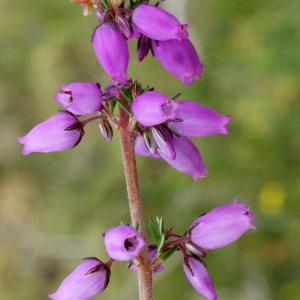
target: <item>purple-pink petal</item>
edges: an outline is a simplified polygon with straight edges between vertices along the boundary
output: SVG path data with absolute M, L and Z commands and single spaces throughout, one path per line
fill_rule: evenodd
M 121 261 L 128 260 L 138 257 L 139 253 L 146 243 L 145 239 L 133 228 L 134 227 L 129 226 L 122 225 L 117 227 L 112 228 L 105 232 L 104 237 L 104 242 L 107 252 L 111 258 L 117 260 Z
M 144 126 L 152 126 L 157 125 L 162 123 L 176 118 L 177 102 L 170 99 L 165 95 L 161 93 L 154 91 L 149 91 L 142 94 L 135 98 L 131 105 L 132 105 L 132 109 L 133 115 L 137 120 L 138 122 Z
M 54 97 L 55 101 L 62 105 L 65 109 L 72 113 L 76 115 L 86 115 L 95 113 L 100 108 L 102 101 L 102 96 L 100 88 L 96 84 L 92 83 L 82 82 L 76 82 L 65 86 L 65 85 L 60 86 L 59 92 Z
M 178 101 L 178 108 L 176 114 L 176 122 L 172 121 L 168 123 L 168 127 L 178 134 L 183 135 L 189 137 L 203 137 L 216 134 L 228 134 L 228 130 L 226 126 L 230 121 L 232 117 L 224 116 L 211 109 L 197 103 L 188 100 Z
M 197 53 L 192 43 L 187 39 L 180 40 L 176 39 L 172 39 L 165 41 L 152 41 L 152 48 L 154 55 L 161 65 L 172 75 L 180 79 L 182 83 L 188 86 L 192 85 L 195 79 L 199 79 L 203 71 L 203 66 L 200 61 Z
M 185 274 L 187 279 L 195 289 L 195 290 L 209 300 L 216 300 L 217 296 L 211 279 L 203 262 L 202 262 L 196 258 L 192 257 L 187 257 L 185 260 L 183 265 Z
M 172 39 L 188 39 L 187 24 L 182 25 L 177 19 L 177 18 L 168 12 L 156 6 L 151 5 L 147 4 L 141 4 L 133 11 L 132 18 L 133 23 L 139 32 L 148 37 L 152 39 L 162 41 Z
M 190 236 L 193 243 L 205 250 L 211 250 L 223 247 L 235 241 L 248 230 L 252 229 L 256 229 L 252 222 L 256 219 L 254 213 L 250 212 L 247 205 L 238 203 L 236 198 L 233 203 L 220 206 L 201 216 L 193 222 Z
M 106 287 L 109 281 L 110 271 L 103 264 L 100 260 L 94 258 L 85 261 L 78 266 L 72 273 L 65 278 L 55 293 L 49 294 L 49 298 L 53 300 L 87 300 L 99 293 L 103 291 Z M 92 272 L 92 268 L 94 271 Z
M 196 182 L 198 178 L 207 176 L 206 166 L 205 166 L 199 151 L 195 145 L 187 138 L 183 136 L 179 137 L 173 137 L 173 143 L 176 155 L 176 158 L 173 160 L 167 158 L 158 148 L 158 152 L 163 159 L 174 168 L 179 171 L 186 174 L 191 175 Z
M 82 136 L 83 132 L 79 122 L 75 116 L 71 114 L 67 113 L 62 113 L 54 115 L 47 120 L 41 123 L 36 126 L 26 135 L 18 138 L 19 143 L 24 144 L 23 151 L 22 150 L 23 155 L 27 155 L 33 152 L 42 152 L 46 153 L 65 150 L 75 146 Z M 65 130 L 73 124 L 75 128 L 71 130 Z
M 125 38 L 121 35 L 119 31 L 115 29 L 108 23 L 104 23 L 96 28 L 93 34 L 92 41 L 96 55 L 100 64 L 103 68 L 111 77 L 112 84 L 116 84 L 118 83 L 124 85 L 127 83 L 128 79 L 127 71 L 129 62 L 129 55 L 128 46 Z

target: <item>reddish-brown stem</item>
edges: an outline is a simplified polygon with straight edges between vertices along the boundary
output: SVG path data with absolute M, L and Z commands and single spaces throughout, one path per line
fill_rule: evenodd
M 119 128 L 125 174 L 128 196 L 131 219 L 132 226 L 136 226 L 138 224 L 140 234 L 146 238 L 146 232 L 140 195 L 137 172 L 136 162 L 134 148 L 134 133 L 130 127 L 130 116 L 119 107 L 119 115 L 120 119 L 119 124 Z M 148 249 L 146 245 L 140 253 L 139 260 L 140 264 L 138 270 L 139 292 L 140 300 L 153 300 L 152 272 L 148 256 Z

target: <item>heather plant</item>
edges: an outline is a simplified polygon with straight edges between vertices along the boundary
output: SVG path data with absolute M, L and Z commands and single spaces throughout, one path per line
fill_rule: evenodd
M 54 97 L 55 101 L 62 106 L 62 110 L 45 121 L 37 125 L 26 135 L 18 138 L 23 147 L 23 154 L 27 155 L 33 152 L 52 152 L 66 150 L 76 146 L 82 141 L 86 124 L 93 122 L 97 124 L 100 134 L 105 141 L 112 141 L 114 129 L 120 134 L 123 161 L 127 188 L 131 224 L 121 224 L 107 230 L 103 235 L 104 245 L 110 258 L 106 263 L 95 257 L 88 257 L 69 275 L 64 279 L 56 292 L 49 294 L 49 298 L 55 300 L 86 300 L 104 291 L 109 285 L 110 275 L 113 270 L 113 264 L 119 261 L 128 261 L 128 269 L 138 273 L 139 291 L 139 298 L 145 300 L 153 299 L 153 276 L 164 269 L 163 263 L 176 252 L 181 253 L 184 274 L 195 290 L 209 300 L 217 299 L 217 295 L 204 260 L 208 252 L 225 246 L 237 240 L 248 230 L 256 228 L 253 224 L 255 217 L 246 204 L 240 203 L 235 198 L 232 203 L 219 206 L 206 213 L 199 211 L 200 216 L 182 233 L 173 232 L 172 227 L 165 227 L 164 219 L 159 217 L 149 219 L 149 226 L 152 238 L 147 236 L 146 227 L 139 187 L 135 155 L 147 156 L 154 159 L 161 158 L 176 170 L 191 176 L 196 183 L 199 178 L 207 176 L 207 168 L 197 147 L 190 139 L 218 134 L 228 135 L 227 126 L 231 118 L 189 99 L 181 99 L 180 91 L 174 91 L 174 95 L 166 95 L 145 83 L 128 76 L 128 67 L 131 59 L 128 47 L 128 40 L 135 40 L 137 44 L 137 57 L 140 62 L 151 52 L 166 71 L 180 80 L 183 85 L 191 86 L 195 79 L 199 79 L 203 72 L 203 66 L 193 45 L 189 39 L 188 24 L 183 24 L 173 15 L 159 7 L 159 2 L 154 5 L 147 1 L 97 0 L 71 0 L 82 5 L 84 15 L 95 14 L 99 24 L 91 33 L 91 42 L 100 65 L 110 77 L 110 86 L 102 87 L 101 83 L 77 82 L 61 85 Z

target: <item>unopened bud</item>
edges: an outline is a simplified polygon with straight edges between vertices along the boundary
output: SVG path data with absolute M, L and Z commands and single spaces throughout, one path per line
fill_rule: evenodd
M 110 142 L 112 140 L 113 134 L 113 130 L 109 122 L 105 119 L 99 119 L 98 122 L 98 129 L 100 134 L 104 140 Z

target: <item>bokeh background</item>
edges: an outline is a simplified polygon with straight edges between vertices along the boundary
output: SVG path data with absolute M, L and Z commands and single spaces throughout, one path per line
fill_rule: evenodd
M 164 216 L 166 225 L 172 226 L 175 232 L 184 232 L 198 215 L 222 204 L 232 202 L 234 197 L 251 206 L 257 217 L 256 222 L 257 230 L 249 232 L 232 245 L 209 253 L 206 261 L 220 300 L 289 300 L 300 299 L 300 214 L 299 209 L 300 187 L 299 159 L 300 149 L 299 97 L 300 87 L 300 8 L 298 0 L 275 1 L 263 0 L 240 1 L 234 0 L 196 0 L 181 1 L 167 0 L 164 5 L 184 23 L 190 23 L 190 36 L 198 51 L 205 68 L 203 75 L 191 88 L 182 86 L 180 81 L 172 77 L 150 56 L 138 64 L 135 52 L 135 41 L 129 42 L 132 51 L 129 75 L 170 96 L 182 92 L 181 99 L 191 99 L 232 117 L 229 136 L 214 136 L 195 140 L 209 169 L 209 176 L 194 183 L 191 177 L 174 170 L 162 160 L 155 161 L 149 158 L 137 157 L 145 217 Z M 107 257 L 102 240 L 102 232 L 122 221 L 129 222 L 128 211 L 120 148 L 117 132 L 111 143 L 104 142 L 98 134 L 96 124 L 88 124 L 82 142 L 74 149 L 59 153 L 22 155 L 17 137 L 25 134 L 34 126 L 54 114 L 60 107 L 52 100 L 60 85 L 78 81 L 100 82 L 103 87 L 109 84 L 109 79 L 96 60 L 90 40 L 92 32 L 97 24 L 94 15 L 83 18 L 80 6 L 61 0 L 34 0 L 22 1 L 0 0 L 0 8 L 0 224 L 0 298 L 8 300 L 47 299 L 47 294 L 55 291 L 63 278 L 77 266 L 83 257 L 95 256 L 105 261 Z M 184 278 L 180 253 L 165 263 L 165 271 L 155 276 L 155 299 L 203 299 Z M 113 265 L 111 282 L 106 291 L 94 299 L 137 299 L 136 275 L 126 268 L 126 262 Z

